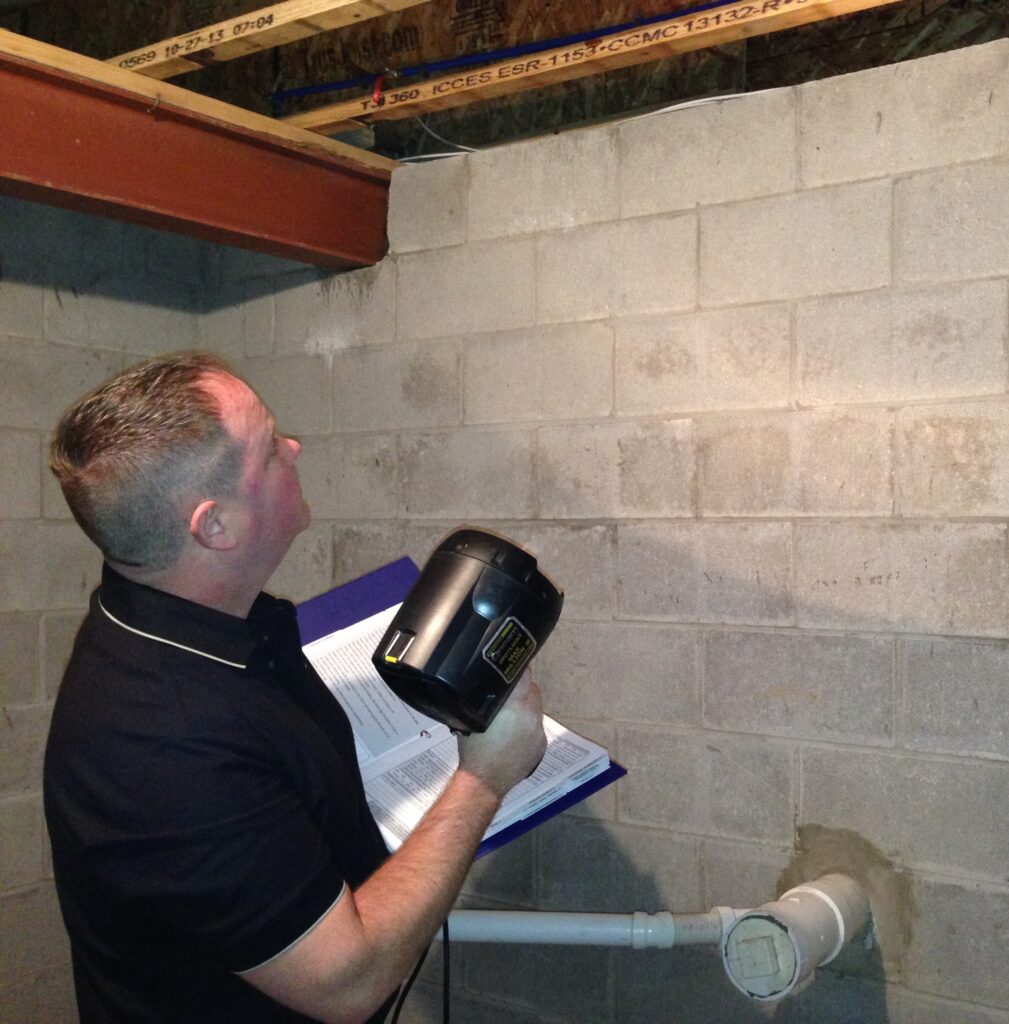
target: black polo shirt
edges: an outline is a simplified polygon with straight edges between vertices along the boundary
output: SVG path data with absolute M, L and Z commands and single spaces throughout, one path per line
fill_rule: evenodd
M 302 654 L 293 605 L 261 594 L 245 620 L 131 582 L 107 567 L 78 636 L 56 703 L 45 759 L 44 792 L 56 883 L 71 944 L 81 1024 L 291 1024 L 308 1020 L 267 998 L 236 976 L 283 952 L 322 918 L 348 885 L 356 888 L 388 855 L 367 807 L 347 717 Z

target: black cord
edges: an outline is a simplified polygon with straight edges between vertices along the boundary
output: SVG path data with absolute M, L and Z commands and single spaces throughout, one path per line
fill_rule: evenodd
M 450 955 L 448 918 L 446 918 L 442 926 L 443 972 L 443 1003 L 442 1024 L 450 1024 Z
M 449 959 L 449 934 L 447 918 L 442 925 L 443 953 L 443 1004 L 442 1008 L 443 1024 L 450 1024 L 449 985 L 450 978 Z M 405 1001 L 424 963 L 430 949 L 430 945 L 420 957 L 409 977 L 401 989 L 389 1024 L 397 1024 Z
M 402 1008 L 409 993 L 419 973 L 429 951 L 429 946 L 422 954 L 410 975 L 400 991 L 390 1024 L 397 1024 Z

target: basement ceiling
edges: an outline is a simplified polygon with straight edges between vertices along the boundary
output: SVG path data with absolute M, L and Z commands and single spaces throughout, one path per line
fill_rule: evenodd
M 776 87 L 899 61 L 1009 35 L 1007 0 L 320 0 L 283 0 L 272 5 L 234 0 L 0 0 L 0 179 L 0 190 L 342 269 L 373 264 L 382 256 L 389 173 L 394 160 L 485 146 L 612 119 L 697 98 Z
M 611 118 L 693 98 L 787 85 L 922 56 L 1009 35 L 1009 4 L 1004 0 L 908 0 L 771 34 L 757 36 L 445 110 L 380 123 L 345 138 L 396 159 L 447 150 L 451 144 L 478 147 Z M 260 113 L 287 116 L 342 100 L 371 96 L 378 81 L 380 94 L 407 89 L 445 72 L 437 70 L 446 62 L 595 33 L 611 27 L 707 7 L 703 0 L 431 0 L 393 13 L 172 78 L 178 85 Z M 0 27 L 102 60 L 268 6 L 247 0 L 37 0 L 0 0 L 13 11 L 0 9 Z M 285 93 L 354 83 L 300 98 Z M 420 67 L 422 74 L 399 74 Z

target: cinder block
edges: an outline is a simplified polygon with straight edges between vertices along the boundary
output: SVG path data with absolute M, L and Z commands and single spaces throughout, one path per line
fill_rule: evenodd
M 789 401 L 790 369 L 789 313 L 786 306 L 775 304 L 691 314 L 619 320 L 616 325 L 616 407 L 620 415 L 658 414 L 689 410 L 787 406 Z
M 854 831 L 902 865 L 936 867 L 949 873 L 968 872 L 993 879 L 1004 878 L 1009 825 L 1004 816 L 991 813 L 1004 792 L 1006 765 L 992 762 L 962 761 L 860 750 L 857 757 L 847 750 L 805 748 L 802 753 L 800 823 Z
M 797 183 L 795 147 L 796 134 L 796 98 L 794 89 L 780 89 L 751 95 L 722 99 L 697 106 L 638 118 L 619 126 L 619 141 L 621 157 L 621 211 L 624 216 L 646 215 L 791 191 Z
M 794 414 L 779 414 L 721 417 L 704 420 L 700 423 L 702 468 L 700 479 L 700 500 L 704 515 L 788 515 L 799 508 L 799 486 L 796 455 L 798 420 Z
M 536 556 L 540 568 L 552 578 L 565 594 L 564 619 L 609 619 L 613 617 L 615 580 L 615 527 L 607 525 L 551 524 L 534 522 L 508 525 L 503 530 L 510 538 L 523 545 Z
M 39 883 L 44 874 L 44 831 L 41 798 L 37 795 L 0 800 L 0 893 Z
M 796 538 L 796 591 L 799 626 L 963 635 L 1004 636 L 1009 632 L 1009 567 L 1007 563 L 1005 527 L 997 524 L 930 523 L 799 523 Z
M 616 799 L 617 787 L 609 785 L 575 804 L 564 813 L 569 816 L 604 822 L 615 822 L 617 818 L 617 804 Z M 616 729 L 614 725 L 595 721 L 589 721 L 567 717 L 564 723 L 571 730 L 599 745 L 608 751 L 616 751 Z M 532 670 L 535 677 L 538 678 L 538 670 L 535 662 Z
M 503 954 L 501 946 L 493 944 L 471 944 L 465 951 L 465 984 L 467 988 L 519 1009 L 528 1008 L 538 1012 L 537 1021 L 546 1016 L 566 1021 L 576 1021 L 580 1024 L 609 1024 L 613 1020 L 612 985 L 610 974 L 611 951 L 607 948 L 552 945 L 509 945 Z
M 330 514 L 336 519 L 359 518 L 371 518 L 382 519 L 395 517 L 400 507 L 400 497 L 397 463 L 396 439 L 394 435 L 376 434 L 333 438 L 329 447 L 333 495 Z
M 895 217 L 894 276 L 897 282 L 933 282 L 1009 274 L 1009 232 L 1005 231 L 1004 219 L 993 212 L 1003 210 L 1009 202 L 1009 159 L 926 172 L 896 181 L 894 188 Z
M 789 864 L 790 852 L 787 848 L 751 843 L 706 839 L 702 844 L 705 884 L 704 907 L 725 906 L 736 908 L 752 908 L 780 896 L 778 879 Z
M 42 615 L 42 645 L 41 652 L 42 674 L 46 699 L 54 700 L 73 648 L 74 641 L 84 617 L 83 611 L 61 613 L 57 612 Z
M 968 883 L 960 884 L 929 879 L 917 879 L 915 887 L 915 901 L 920 918 L 935 923 L 931 928 L 915 928 L 905 959 L 905 971 L 908 985 L 914 989 L 1009 1010 L 1009 974 L 1005 970 L 1004 930 L 1009 914 L 1009 895 L 1004 886 L 990 888 Z M 1004 846 L 997 864 L 1005 865 Z
M 270 579 L 266 588 L 270 592 L 298 603 L 325 592 L 332 586 L 333 570 L 332 527 L 327 523 L 315 523 L 298 536 L 281 564 Z
M 244 298 L 241 309 L 243 350 L 246 357 L 258 357 L 269 356 L 274 353 L 275 317 L 274 304 L 274 296 L 271 292 L 259 293 L 251 283 L 244 286 Z
M 391 252 L 398 253 L 435 248 L 462 243 L 466 237 L 466 197 L 470 187 L 471 159 L 463 156 L 399 165 L 392 176 L 389 198 L 388 231 Z
M 1009 409 L 1003 404 L 960 403 L 940 406 L 915 406 L 902 410 L 900 424 L 902 446 L 899 479 L 901 511 L 907 515 L 938 515 L 963 516 L 1004 515 L 1009 503 Z
M 214 290 L 212 305 L 208 303 L 197 318 L 197 334 L 198 344 L 201 349 L 214 352 L 226 359 L 240 359 L 246 354 L 244 306 L 247 296 L 244 286 L 239 283 L 226 286 L 217 286 Z M 272 331 L 272 313 L 270 324 Z
M 969 1002 L 944 1000 L 905 990 L 888 987 L 887 1009 L 889 1013 L 888 1024 L 947 1024 L 954 1020 L 959 1024 L 1009 1024 L 1009 1011 L 1003 1011 L 977 1006 Z
M 25 338 L 41 338 L 43 334 L 43 288 L 34 283 L 5 279 L 0 282 L 0 334 L 15 336 Z
M 464 420 L 469 423 L 513 422 L 605 417 L 613 411 L 613 329 L 601 323 L 582 323 L 527 329 L 467 339 L 464 350 Z
M 328 362 L 324 357 L 303 355 L 245 360 L 238 368 L 239 372 L 257 392 L 276 418 L 278 430 L 283 433 L 296 434 L 324 434 L 331 428 L 331 377 Z
M 447 336 L 464 333 L 500 330 L 528 326 L 534 322 L 536 289 L 535 242 L 531 237 L 473 243 L 430 252 L 402 255 L 397 262 L 396 315 L 397 337 L 401 340 Z
M 400 464 L 402 513 L 411 518 L 460 517 L 525 518 L 533 515 L 534 489 L 533 439 L 529 432 L 467 430 L 450 433 L 431 433 L 402 437 L 400 441 Z
M 797 453 L 799 488 L 799 512 L 811 515 L 887 515 L 892 513 L 894 504 L 892 443 L 894 428 L 892 415 L 886 410 L 841 410 L 832 412 L 802 414 L 797 417 Z
M 617 969 L 617 1003 L 621 1014 L 614 1019 L 621 1024 L 646 1024 L 652 1022 L 667 1024 L 710 1024 L 715 1021 L 731 1024 L 766 1024 L 769 1017 L 767 1006 L 745 997 L 729 982 L 720 959 L 710 948 L 683 947 L 669 950 L 618 950 L 615 954 Z M 808 1024 L 799 1018 L 796 1001 L 787 999 L 773 1008 L 773 1024 Z
M 918 290 L 890 290 L 831 297 L 800 303 L 796 311 L 797 381 L 799 401 L 805 404 L 825 404 L 915 398 L 935 398 L 1006 393 L 1008 377 L 1006 357 L 1008 315 L 1006 282 L 984 281 Z
M 693 912 L 701 908 L 701 879 L 696 840 L 659 831 L 624 825 L 583 821 L 562 816 L 537 829 L 540 907 L 547 910 L 606 913 L 627 913 L 636 910 L 652 913 L 659 911 Z
M 45 883 L 25 891 L 2 897 L 0 920 L 0 986 L 12 987 L 16 984 L 22 985 L 49 969 L 59 968 L 69 969 L 69 944 L 63 926 L 55 891 L 51 884 Z
M 800 152 L 803 183 L 808 186 L 862 178 L 880 177 L 1009 153 L 1005 126 L 1009 119 L 1009 92 L 997 86 L 1009 77 L 1009 44 L 998 41 L 801 85 Z
M 539 505 L 541 516 L 549 518 L 597 518 L 627 516 L 693 516 L 695 501 L 696 444 L 692 420 L 671 420 L 657 423 L 608 422 L 586 425 L 540 428 L 537 437 Z
M 50 1020 L 71 1022 L 76 1020 L 77 1006 L 70 963 L 39 972 L 36 976 L 34 988 L 37 1010 L 35 1020 L 42 1021 Z
M 619 623 L 580 623 L 561 620 L 536 662 L 538 679 L 549 712 L 564 722 L 571 716 L 592 720 L 615 721 L 661 722 L 689 725 L 700 724 L 701 707 L 699 678 L 700 656 L 698 633 L 676 627 Z
M 700 293 L 702 305 L 724 305 L 870 289 L 890 283 L 890 252 L 891 186 L 887 181 L 821 189 L 703 209 L 701 216 L 700 247 Z
M 345 431 L 412 429 L 455 425 L 460 421 L 461 360 L 459 344 L 453 341 L 361 348 L 338 353 L 332 357 L 333 401 L 333 423 L 335 429 Z
M 901 666 L 903 698 L 900 723 L 902 744 L 914 748 L 937 752 L 1009 759 L 1009 708 L 1005 699 L 1005 681 L 1009 676 L 1009 650 L 1005 643 L 985 643 L 909 638 L 901 642 Z
M 411 557 L 418 566 L 423 565 L 437 543 L 450 529 L 449 524 L 426 526 L 412 526 L 401 521 L 378 522 L 369 521 L 350 525 L 337 524 L 334 528 L 334 558 L 333 579 L 335 583 L 343 583 L 405 556 Z
M 697 281 L 697 218 L 692 213 L 589 225 L 539 236 L 536 250 L 537 296 L 537 321 L 543 323 L 598 319 L 617 314 L 641 314 L 693 308 L 696 303 Z
M 199 339 L 198 318 L 199 305 L 191 288 L 153 279 L 132 278 L 118 281 L 106 292 L 100 292 L 89 279 L 70 290 L 47 290 L 44 299 L 46 340 L 133 353 L 138 357 L 175 350 L 196 348 Z
M 570 132 L 483 150 L 466 157 L 470 173 L 468 200 L 468 231 L 470 239 L 481 239 L 565 228 L 587 223 L 612 220 L 619 216 L 616 136 L 612 128 L 596 128 Z
M 0 429 L 0 478 L 3 482 L 0 492 L 0 519 L 20 519 L 37 518 L 41 511 L 42 466 L 41 462 L 40 439 L 37 433 Z
M 315 437 L 299 436 L 301 450 L 297 460 L 296 467 L 302 493 L 310 507 L 314 521 L 333 518 L 334 494 L 331 459 L 330 455 L 331 439 L 327 437 Z
M 4 655 L 0 660 L 0 706 L 28 703 L 39 698 L 39 628 L 38 615 L 31 613 L 11 612 L 0 615 L 0 648 Z
M 759 633 L 736 631 L 714 631 L 704 634 L 704 725 L 729 731 L 884 746 L 894 744 L 894 642 L 889 639 L 828 635 Z
M 42 518 L 70 520 L 72 515 L 56 479 L 48 468 L 49 444 L 44 442 L 42 450 L 41 484 L 42 494 Z
M 891 414 L 885 410 L 850 410 L 833 412 L 751 414 L 716 417 L 701 422 L 702 449 L 701 506 L 705 515 L 759 515 L 890 514 L 893 508 L 891 452 L 893 427 Z
M 41 430 L 48 436 L 54 428 L 61 414 L 69 405 L 122 368 L 123 362 L 121 354 L 104 351 L 86 351 L 78 348 L 10 338 L 0 338 L 0 425 L 25 430 Z
M 794 813 L 792 748 L 788 744 L 717 733 L 686 733 L 632 726 L 619 727 L 616 757 L 628 768 L 628 776 L 620 782 L 619 813 L 622 822 L 657 826 L 704 836 L 729 837 L 784 843 L 791 839 Z
M 327 353 L 361 345 L 393 341 L 395 333 L 395 304 L 396 270 L 394 261 L 384 260 L 375 266 L 352 272 L 320 277 L 317 272 L 301 270 L 277 283 L 269 280 L 255 282 L 256 289 L 266 290 L 273 294 L 275 317 L 275 351 L 280 354 Z
M 64 280 L 83 271 L 88 278 L 115 276 L 123 267 L 125 224 L 113 218 L 67 210 L 44 203 L 15 201 L 10 219 L 5 209 L 3 219 L 11 231 L 3 241 L 10 241 L 9 253 L 4 252 L 4 264 L 12 270 L 29 268 L 36 272 L 44 266 L 54 278 Z M 150 229 L 136 228 L 136 232 L 145 232 Z
M 196 286 L 205 285 L 209 278 L 212 265 L 217 263 L 217 246 L 198 238 L 162 230 L 146 229 L 143 234 L 146 252 L 146 269 L 149 275 L 155 278 L 162 278 Z
M 264 253 L 232 246 L 221 246 L 219 250 L 219 272 L 221 283 L 228 284 L 242 282 L 254 278 L 279 278 L 306 272 L 304 263 L 292 261 Z
M 0 522 L 0 563 L 5 567 L 0 579 L 0 611 L 27 611 L 85 607 L 92 591 L 100 580 L 101 556 L 74 523 L 29 520 Z
M 41 787 L 43 756 L 49 725 L 51 709 L 48 705 L 8 706 L 2 716 L 2 727 L 0 731 L 0 798 L 38 791 Z
M 788 626 L 795 621 L 791 590 L 792 528 L 789 523 L 668 523 L 664 524 L 620 524 L 617 528 L 617 577 L 618 615 L 623 618 L 685 622 L 717 622 Z
M 522 906 L 533 908 L 536 904 L 536 892 L 535 835 L 527 833 L 488 856 L 474 862 L 470 868 L 463 889 L 463 894 L 478 901 L 495 900 L 511 906 Z

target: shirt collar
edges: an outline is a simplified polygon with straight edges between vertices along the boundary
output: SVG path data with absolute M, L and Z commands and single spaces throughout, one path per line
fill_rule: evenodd
M 190 652 L 239 669 L 245 669 L 253 659 L 257 647 L 272 640 L 278 631 L 294 624 L 294 608 L 289 603 L 262 593 L 257 597 L 247 618 L 243 619 L 130 580 L 105 563 L 100 587 L 96 594 L 99 613 L 118 626 L 136 635 Z

